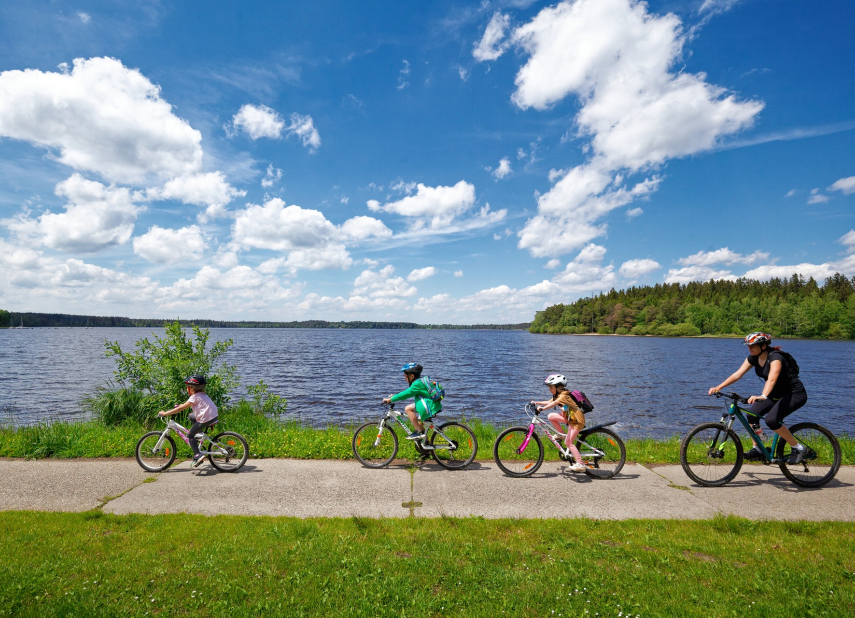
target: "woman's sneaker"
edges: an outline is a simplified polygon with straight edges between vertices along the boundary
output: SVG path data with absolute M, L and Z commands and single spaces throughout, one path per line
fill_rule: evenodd
M 204 460 L 204 456 L 200 454 L 198 455 L 194 455 L 193 460 L 191 466 L 192 468 L 196 468 L 200 467 Z
M 586 470 L 586 466 L 583 464 L 577 463 L 573 463 L 570 467 L 569 465 L 569 470 L 573 472 L 583 472 Z
M 421 439 L 425 437 L 425 433 L 423 432 L 413 431 L 413 432 L 407 435 L 405 439 L 412 440 Z
M 753 461 L 764 460 L 765 457 L 755 444 L 749 451 L 744 454 L 744 460 L 749 461 Z
M 802 462 L 802 461 L 808 453 L 809 449 L 800 443 L 791 448 L 791 452 L 789 457 L 787 461 L 787 465 L 797 465 Z

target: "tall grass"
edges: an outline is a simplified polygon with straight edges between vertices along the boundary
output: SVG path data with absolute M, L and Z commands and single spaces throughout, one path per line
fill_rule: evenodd
M 130 388 L 115 389 L 99 388 L 95 395 L 84 399 L 82 403 L 82 408 L 91 413 L 102 424 L 110 427 L 130 423 L 148 427 L 153 424 L 153 418 L 160 406 L 156 400 L 141 390 Z
M 82 422 L 55 420 L 24 427 L 0 426 L 0 457 L 36 458 L 119 457 L 133 457 L 136 442 L 146 431 L 163 426 L 152 416 L 146 424 L 128 418 L 117 424 L 108 426 L 97 420 Z M 251 458 L 352 459 L 351 442 L 355 426 L 314 428 L 293 420 L 283 422 L 256 412 L 250 404 L 243 402 L 222 411 L 219 429 L 237 431 L 248 439 Z M 646 464 L 679 463 L 679 436 L 665 439 L 643 438 L 625 440 L 628 461 Z M 476 419 L 465 419 L 465 423 L 473 429 L 479 444 L 477 460 L 491 460 L 494 440 L 504 427 L 482 422 Z M 838 435 L 844 465 L 855 465 L 855 436 Z M 411 442 L 403 439 L 403 432 L 399 426 L 396 430 L 400 445 L 398 458 L 415 460 L 417 454 Z M 558 452 L 548 441 L 544 441 L 546 461 L 558 461 Z M 189 455 L 191 450 L 180 440 L 176 440 L 180 456 Z M 187 427 L 186 414 L 174 418 Z M 745 448 L 750 448 L 746 437 Z

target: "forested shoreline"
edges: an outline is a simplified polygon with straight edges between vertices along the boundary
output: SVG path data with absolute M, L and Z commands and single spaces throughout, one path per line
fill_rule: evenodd
M 0 328 L 25 326 L 29 328 L 44 327 L 149 327 L 160 328 L 177 320 L 183 326 L 195 325 L 204 328 L 322 328 L 345 329 L 460 329 L 483 330 L 525 330 L 529 328 L 530 323 L 508 324 L 488 324 L 460 325 L 442 324 L 428 325 L 406 322 L 348 321 L 333 322 L 320 320 L 289 321 L 285 322 L 240 320 L 226 321 L 203 319 L 167 319 L 133 318 L 110 316 L 94 316 L 53 313 L 10 312 L 0 309 Z
M 838 273 L 819 285 L 814 279 L 795 274 L 790 278 L 774 278 L 768 281 L 745 279 L 638 286 L 580 299 L 567 305 L 558 304 L 536 313 L 529 330 L 534 333 L 578 334 L 592 333 L 673 336 L 740 335 L 757 330 L 768 332 L 774 337 L 855 339 L 855 280 Z

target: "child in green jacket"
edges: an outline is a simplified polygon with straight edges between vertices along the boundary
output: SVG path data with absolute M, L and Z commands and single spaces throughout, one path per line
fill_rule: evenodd
M 415 397 L 415 403 L 407 405 L 405 410 L 415 430 L 406 437 L 411 440 L 424 438 L 424 425 L 422 421 L 427 420 L 440 412 L 442 408 L 441 402 L 432 400 L 427 387 L 420 378 L 423 367 L 415 363 L 407 363 L 401 369 L 409 385 L 407 389 L 389 397 L 382 401 L 386 404 Z

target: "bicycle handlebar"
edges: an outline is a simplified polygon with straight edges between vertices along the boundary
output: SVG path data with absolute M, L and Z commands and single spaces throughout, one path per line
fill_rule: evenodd
M 724 398 L 730 399 L 736 402 L 748 404 L 748 399 L 734 392 L 728 394 L 717 391 L 714 393 L 717 398 L 725 397 Z

